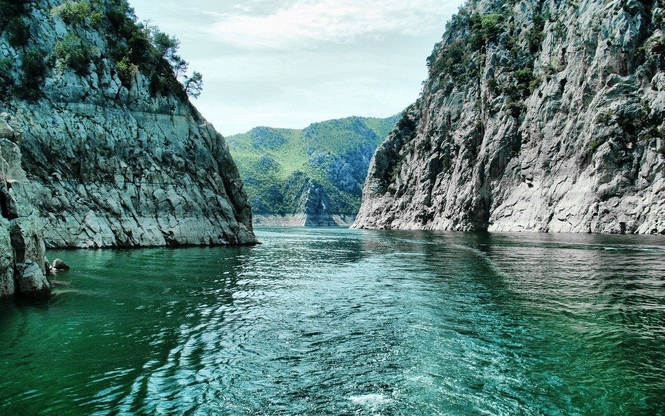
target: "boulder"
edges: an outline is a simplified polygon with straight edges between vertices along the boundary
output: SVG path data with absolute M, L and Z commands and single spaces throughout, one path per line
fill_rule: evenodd
M 54 270 L 49 261 L 45 256 L 44 261 L 44 272 L 46 276 L 51 276 L 54 274 Z
M 58 258 L 56 258 L 53 262 L 52 267 L 56 272 L 69 270 L 70 269 L 69 265 L 62 260 Z
M 28 260 L 17 266 L 16 274 L 18 287 L 18 292 L 21 297 L 40 299 L 48 298 L 51 293 L 50 285 L 44 274 L 38 264 L 32 260 Z

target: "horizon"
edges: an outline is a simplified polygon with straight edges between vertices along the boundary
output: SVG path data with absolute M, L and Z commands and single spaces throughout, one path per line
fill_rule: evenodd
M 189 70 L 203 73 L 203 94 L 192 102 L 203 116 L 225 137 L 245 133 L 256 127 L 302 129 L 313 123 L 356 116 L 361 117 L 387 118 L 399 113 L 418 98 L 427 75 L 426 59 L 445 31 L 445 25 L 463 2 L 459 0 L 440 2 L 433 0 L 416 0 L 416 5 L 390 0 L 377 5 L 357 4 L 351 1 L 316 0 L 312 2 L 290 0 L 277 6 L 265 0 L 256 0 L 249 4 L 233 1 L 194 0 L 186 5 L 170 0 L 129 0 L 140 21 L 147 21 L 181 41 L 179 55 L 190 63 Z

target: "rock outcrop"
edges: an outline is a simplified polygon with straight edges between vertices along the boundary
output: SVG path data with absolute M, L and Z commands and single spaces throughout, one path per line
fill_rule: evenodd
M 360 228 L 618 233 L 665 233 L 665 38 L 663 30 L 665 11 L 660 0 L 502 1 L 471 0 L 449 23 L 446 32 L 428 60 L 430 74 L 420 98 L 404 115 L 386 141 L 375 152 L 363 193 L 363 203 L 354 227 Z
M 314 180 L 308 180 L 300 197 L 300 205 L 297 211 L 303 214 L 304 220 L 303 226 L 334 226 L 338 225 L 333 218 L 333 214 L 330 209 L 331 205 L 330 200 L 324 188 Z
M 18 188 L 22 186 L 25 180 L 25 174 L 21 166 L 21 159 L 19 150 L 16 144 L 3 137 L 0 140 L 0 206 L 1 210 L 0 221 L 0 298 L 7 298 L 15 295 L 19 295 L 25 298 L 47 298 L 50 294 L 50 285 L 45 275 L 45 245 L 41 235 L 42 229 L 41 220 L 35 208 L 25 199 L 21 197 L 16 197 Z
M 41 0 L 22 3 L 8 11 L 14 14 L 0 38 L 0 88 L 5 92 L 0 99 L 0 110 L 11 116 L 6 126 L 0 124 L 0 135 L 19 137 L 27 179 L 16 192 L 33 203 L 43 222 L 43 236 L 47 247 L 79 247 L 83 248 L 230 244 L 252 244 L 257 242 L 252 230 L 251 212 L 238 171 L 224 139 L 193 107 L 171 69 L 163 51 L 157 51 L 149 41 L 155 30 L 138 24 L 131 8 L 123 0 L 110 0 L 104 2 Z M 22 26 L 24 38 L 15 38 Z

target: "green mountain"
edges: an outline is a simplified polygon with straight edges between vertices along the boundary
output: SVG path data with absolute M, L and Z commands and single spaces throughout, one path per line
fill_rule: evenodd
M 342 224 L 355 216 L 360 205 L 362 189 L 371 157 L 376 148 L 390 132 L 399 116 L 384 119 L 352 117 L 315 123 L 302 130 L 257 127 L 246 133 L 227 137 L 227 141 L 237 164 L 258 224 L 269 224 L 268 216 L 273 216 L 273 222 L 303 225 L 329 225 Z

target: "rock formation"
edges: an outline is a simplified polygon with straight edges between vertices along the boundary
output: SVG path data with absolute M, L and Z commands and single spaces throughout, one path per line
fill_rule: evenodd
M 43 237 L 47 247 L 122 247 L 178 245 L 241 244 L 257 243 L 251 225 L 251 212 L 238 171 L 224 139 L 192 106 L 169 65 L 167 50 L 159 50 L 150 42 L 155 30 L 139 23 L 125 0 L 110 0 L 104 2 L 41 0 L 34 2 L 2 3 L 0 23 L 6 27 L 0 38 L 0 88 L 4 92 L 0 99 L 0 111 L 8 113 L 10 119 L 6 126 L 0 123 L 0 134 L 8 128 L 19 138 L 27 179 L 15 190 L 21 199 L 30 200 L 41 217 Z
M 25 173 L 21 167 L 21 158 L 17 144 L 10 141 L 7 137 L 13 137 L 13 131 L 9 128 L 4 131 L 0 131 L 0 206 L 1 210 L 0 221 L 0 299 L 16 295 L 35 298 L 44 298 L 50 296 L 50 285 L 45 276 L 45 246 L 41 235 L 42 227 L 41 221 L 35 208 L 26 200 L 17 196 L 16 190 L 25 182 Z M 4 120 L 0 119 L 0 130 L 2 130 Z
M 429 75 L 420 98 L 403 116 L 385 142 L 375 152 L 363 193 L 363 203 L 355 225 L 359 228 L 621 233 L 665 233 L 665 36 L 664 32 L 665 10 L 660 0 L 503 1 L 471 0 L 448 24 L 445 34 L 428 59 Z

